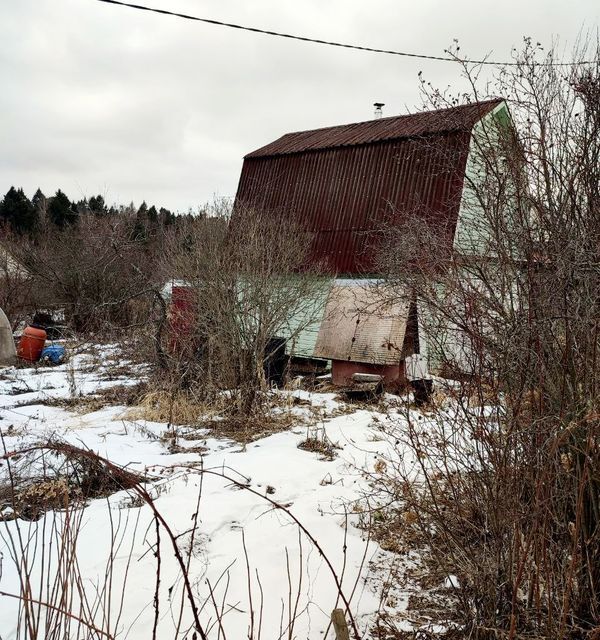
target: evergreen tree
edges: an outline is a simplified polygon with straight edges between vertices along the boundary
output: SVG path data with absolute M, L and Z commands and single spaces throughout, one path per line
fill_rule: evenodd
M 89 204 L 87 198 L 84 197 L 83 199 L 79 201 L 75 204 L 73 204 L 74 208 L 77 212 L 79 215 L 84 214 L 90 213 L 90 209 Z
M 155 206 L 153 205 L 148 209 L 147 216 L 148 220 L 151 226 L 157 227 L 158 223 L 158 212 Z
M 59 189 L 53 198 L 51 198 L 48 208 L 48 214 L 50 221 L 60 228 L 73 224 L 78 220 L 78 213 L 76 207 L 71 203 L 66 195 Z
M 107 214 L 107 208 L 103 196 L 99 194 L 96 196 L 92 196 L 89 200 L 89 208 L 92 214 L 98 216 L 103 216 Z
M 32 204 L 21 188 L 17 189 L 11 187 L 4 197 L 0 205 L 0 221 L 8 226 L 14 232 L 20 234 L 31 234 L 35 232 L 37 225 L 37 213 Z
M 43 217 L 46 214 L 47 200 L 40 188 L 38 188 L 35 193 L 31 201 L 33 206 L 36 211 L 39 218 Z
M 147 229 L 148 208 L 144 200 L 140 206 L 135 216 L 135 220 L 131 235 L 133 241 L 140 242 L 146 242 L 148 237 Z M 132 204 L 132 210 L 133 208 L 133 202 Z
M 159 215 L 157 210 L 155 206 L 151 206 L 148 210 L 147 215 L 147 234 L 149 239 L 154 239 L 158 236 L 159 222 Z
M 162 224 L 166 227 L 172 225 L 175 217 L 168 209 L 161 207 L 159 212 Z
M 46 197 L 39 187 L 35 193 L 31 201 L 34 209 L 35 221 L 35 234 L 39 234 L 46 225 L 48 201 Z
M 148 208 L 146 203 L 144 200 L 137 211 L 137 216 L 143 219 L 147 217 Z

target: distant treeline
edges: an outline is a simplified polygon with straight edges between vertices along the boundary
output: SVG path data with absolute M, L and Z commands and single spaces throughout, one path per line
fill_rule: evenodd
M 53 196 L 47 197 L 39 188 L 30 200 L 22 189 L 12 186 L 0 201 L 0 230 L 20 236 L 35 237 L 51 228 L 66 229 L 78 224 L 82 216 L 93 216 L 101 218 L 116 217 L 130 221 L 132 239 L 140 240 L 149 239 L 159 231 L 191 217 L 191 214 L 176 214 L 163 207 L 148 206 L 145 201 L 137 208 L 132 202 L 128 205 L 107 205 L 102 194 L 72 202 L 60 188 Z
M 60 190 L 48 198 L 38 189 L 31 201 L 21 188 L 11 187 L 0 202 L 0 305 L 15 326 L 41 310 L 61 309 L 70 326 L 78 331 L 111 331 L 144 324 L 152 313 L 164 313 L 164 302 L 159 292 L 167 281 L 180 278 L 171 255 L 193 261 L 203 259 L 203 247 L 221 243 L 226 234 L 230 213 L 230 202 L 224 199 L 205 206 L 193 214 L 174 214 L 166 209 L 146 205 L 108 206 L 101 194 L 73 202 Z

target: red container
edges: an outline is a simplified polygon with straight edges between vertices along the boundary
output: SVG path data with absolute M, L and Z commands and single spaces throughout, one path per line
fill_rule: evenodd
M 171 334 L 170 339 L 170 349 L 172 353 L 187 353 L 193 351 L 194 347 L 193 337 L 197 321 L 197 305 L 196 292 L 194 288 L 189 286 L 173 286 L 172 290 L 170 307 L 169 311 L 170 329 Z
M 38 328 L 28 326 L 25 329 L 20 340 L 17 351 L 17 355 L 22 359 L 33 362 L 39 360 L 42 351 L 44 347 L 47 335 L 45 330 Z

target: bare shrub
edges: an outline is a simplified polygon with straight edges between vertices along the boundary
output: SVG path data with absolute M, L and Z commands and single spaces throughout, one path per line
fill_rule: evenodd
M 419 301 L 430 357 L 441 371 L 463 380 L 447 401 L 433 410 L 421 427 L 409 412 L 405 418 L 409 427 L 395 430 L 396 451 L 381 474 L 381 490 L 401 512 L 409 508 L 436 565 L 459 577 L 458 605 L 464 632 L 478 638 L 515 637 L 580 638 L 600 625 L 600 422 L 598 418 L 600 265 L 600 155 L 599 44 L 584 44 L 572 66 L 560 67 L 542 64 L 559 60 L 554 49 L 546 52 L 527 41 L 515 67 L 501 69 L 494 92 L 508 97 L 512 115 L 508 120 L 488 119 L 474 133 L 461 209 L 463 217 L 450 251 L 438 249 L 443 236 L 435 226 L 413 220 L 400 230 L 402 242 L 393 242 L 395 231 L 389 231 L 390 245 L 398 247 L 389 280 L 391 296 L 397 283 L 412 286 Z M 426 96 L 432 106 L 449 106 L 453 99 L 432 91 Z M 477 69 L 464 65 L 465 74 L 477 99 Z M 584 56 L 594 63 L 578 65 Z
M 130 523 L 128 517 L 114 521 L 109 506 L 107 512 L 113 527 L 101 579 L 92 584 L 82 572 L 80 566 L 80 539 L 84 524 L 85 505 L 88 500 L 137 485 L 142 480 L 140 476 L 105 462 L 93 454 L 64 443 L 51 442 L 41 446 L 30 447 L 17 451 L 4 451 L 2 458 L 4 472 L 0 478 L 1 520 L 0 538 L 5 552 L 3 569 L 16 569 L 20 589 L 17 593 L 0 590 L 4 606 L 15 605 L 15 637 L 29 640 L 61 638 L 115 638 L 118 632 L 123 611 L 123 597 L 126 587 L 126 578 L 120 586 L 113 583 L 117 574 L 117 554 L 122 551 L 131 562 L 131 545 L 128 551 L 122 539 Z M 132 540 L 136 539 L 137 521 L 133 517 Z
M 31 274 L 21 265 L 13 255 L 15 240 L 6 234 L 0 243 L 0 309 L 4 310 L 13 327 L 17 326 L 24 318 L 33 305 L 34 292 Z
M 166 251 L 167 268 L 174 278 L 183 281 L 193 292 L 194 326 L 183 348 L 175 348 L 170 360 L 171 368 L 179 373 L 179 386 L 215 398 L 225 389 L 230 389 L 229 410 L 239 418 L 249 418 L 262 406 L 267 386 L 265 368 L 273 354 L 268 351 L 270 340 L 277 337 L 290 342 L 314 319 L 313 298 L 324 284 L 316 268 L 308 268 L 306 262 L 311 237 L 297 226 L 290 215 L 263 212 L 237 205 L 232 217 L 226 204 L 218 203 L 211 215 L 203 219 L 190 221 L 188 229 Z
M 139 239 L 131 236 L 130 221 L 126 215 L 99 217 L 83 214 L 76 225 L 64 228 L 48 227 L 35 242 L 23 238 L 13 245 L 14 253 L 34 284 L 35 292 L 34 302 L 38 308 L 63 309 L 67 319 L 77 332 L 105 332 L 114 327 L 126 327 L 148 318 L 151 295 L 157 274 L 153 266 L 154 257 Z
M 107 499 L 104 525 L 109 526 L 110 540 L 102 540 L 102 550 L 95 549 L 94 577 L 82 570 L 82 551 L 87 534 L 84 524 L 86 512 L 81 503 L 69 499 L 70 491 L 68 479 L 47 477 L 47 494 L 61 499 L 47 504 L 49 508 L 37 522 L 28 522 L 19 518 L 0 521 L 0 538 L 8 551 L 7 566 L 13 566 L 18 574 L 19 593 L 11 593 L 1 589 L 0 595 L 17 603 L 17 638 L 107 638 L 112 640 L 137 633 L 139 620 L 152 637 L 226 638 L 231 614 L 243 615 L 248 638 L 258 640 L 262 637 L 293 638 L 299 620 L 310 615 L 312 588 L 307 582 L 306 558 L 315 553 L 327 569 L 334 587 L 335 601 L 331 605 L 343 607 L 340 615 L 347 618 L 355 640 L 361 636 L 350 606 L 354 591 L 348 596 L 342 588 L 345 566 L 339 574 L 318 541 L 285 504 L 280 504 L 271 497 L 273 490 L 260 491 L 252 487 L 250 479 L 221 466 L 217 470 L 200 467 L 186 472 L 197 479 L 198 492 L 191 521 L 185 522 L 185 531 L 177 531 L 156 505 L 160 489 L 147 484 L 151 477 L 125 483 L 131 493 L 118 509 Z M 242 574 L 247 593 L 244 603 L 228 601 L 234 562 L 230 563 L 216 579 L 211 579 L 199 561 L 205 536 L 201 530 L 203 480 L 212 478 L 259 500 L 297 529 L 297 553 L 286 547 L 282 570 L 288 585 L 287 594 L 264 592 L 258 569 L 252 566 L 243 531 L 241 537 Z M 20 480 L 12 463 L 21 464 L 25 456 L 58 453 L 79 464 L 103 471 L 107 485 L 117 478 L 132 478 L 130 472 L 91 452 L 61 442 L 53 442 L 4 453 L 1 459 L 6 464 L 13 495 Z M 129 598 L 139 594 L 139 582 L 135 582 L 142 560 L 152 567 L 151 578 L 154 584 L 144 599 Z M 270 620 L 279 620 L 279 627 L 263 628 L 267 614 Z M 130 610 L 131 602 L 137 603 L 141 610 Z M 61 489 L 51 488 L 56 483 Z

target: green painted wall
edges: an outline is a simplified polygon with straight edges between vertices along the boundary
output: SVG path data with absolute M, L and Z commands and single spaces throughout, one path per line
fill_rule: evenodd
M 492 255 L 491 231 L 474 186 L 480 184 L 483 177 L 482 155 L 498 140 L 501 129 L 511 125 L 511 117 L 506 103 L 502 102 L 473 127 L 468 158 L 466 164 L 465 179 L 454 240 L 454 250 L 461 255 L 472 256 L 488 256 Z M 442 362 L 453 361 L 460 368 L 467 371 L 472 354 L 465 334 L 456 327 L 443 326 L 445 321 L 434 318 L 434 314 L 421 305 L 419 309 L 422 334 L 429 368 L 432 373 L 440 373 Z M 444 292 L 439 291 L 439 300 L 444 300 Z M 472 274 L 466 273 L 462 277 L 472 279 Z
M 499 139 L 499 128 L 510 126 L 511 119 L 506 103 L 502 102 L 495 109 L 485 116 L 473 127 L 465 172 L 465 178 L 454 241 L 454 250 L 463 255 L 478 256 L 488 254 L 490 231 L 489 226 L 482 212 L 482 207 L 476 190 L 473 185 L 480 184 L 483 177 L 482 155 Z
M 288 320 L 286 326 L 282 327 L 279 333 L 280 337 L 288 339 L 286 351 L 289 355 L 311 358 L 313 355 L 318 333 L 323 317 L 328 296 L 334 280 L 333 278 L 323 278 L 321 286 L 315 287 L 315 291 L 311 298 L 304 301 L 300 307 Z

